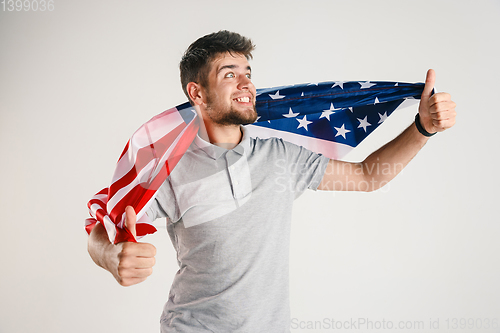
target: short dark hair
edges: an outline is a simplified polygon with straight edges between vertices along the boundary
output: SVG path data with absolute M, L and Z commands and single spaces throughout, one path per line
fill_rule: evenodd
M 250 39 L 239 34 L 225 30 L 220 31 L 204 36 L 192 43 L 185 52 L 179 65 L 181 82 L 183 90 L 192 104 L 192 102 L 187 91 L 187 84 L 190 82 L 195 82 L 206 88 L 208 83 L 208 73 L 210 69 L 210 63 L 218 56 L 225 53 L 236 54 L 240 54 L 245 56 L 247 60 L 253 58 L 251 51 L 255 50 L 255 46 Z

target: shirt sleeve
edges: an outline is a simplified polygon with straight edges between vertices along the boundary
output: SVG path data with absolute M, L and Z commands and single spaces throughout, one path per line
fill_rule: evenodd
M 284 141 L 288 166 L 287 171 L 288 169 L 291 184 L 295 194 L 295 198 L 297 198 L 307 189 L 317 190 L 318 187 L 324 175 L 328 163 L 330 159 L 320 154 L 311 151 L 303 147 Z
M 157 191 L 155 199 L 152 202 L 150 206 L 146 212 L 146 215 L 153 221 L 159 218 L 169 217 L 168 211 L 168 207 L 165 206 L 165 203 L 169 202 L 169 183 L 168 178 L 160 187 Z

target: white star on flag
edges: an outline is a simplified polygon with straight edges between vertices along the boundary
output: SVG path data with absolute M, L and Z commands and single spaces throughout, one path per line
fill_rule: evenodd
M 295 113 L 293 112 L 291 107 L 290 106 L 289 113 L 287 114 L 283 114 L 284 117 L 289 118 L 295 117 L 299 115 L 298 111 L 297 113 Z
M 375 85 L 377 84 L 371 83 L 369 82 L 371 81 L 367 81 L 365 82 L 358 82 L 361 86 L 360 90 L 361 89 L 369 88 Z
M 308 124 L 312 123 L 312 121 L 308 121 L 306 117 L 306 115 L 302 118 L 304 119 L 297 119 L 299 118 L 295 119 L 299 122 L 299 126 L 296 128 L 298 129 L 302 127 L 306 129 L 306 131 L 308 131 L 308 127 L 307 129 Z
M 375 104 L 379 104 L 380 102 L 378 99 L 378 97 L 376 97 L 374 102 L 374 106 Z
M 378 122 L 379 124 L 382 123 L 388 118 L 387 113 L 386 111 L 383 115 L 379 113 L 378 114 L 380 118 L 379 122 Z
M 285 96 L 286 95 L 281 95 L 279 94 L 279 90 L 273 95 L 274 94 L 269 94 L 269 95 L 273 100 L 280 99 L 284 98 Z
M 320 117 L 319 117 L 320 119 L 323 118 L 323 117 L 328 119 L 329 122 L 330 120 L 330 115 L 334 113 L 335 113 L 336 110 L 340 110 L 339 109 L 335 109 L 333 103 L 331 103 L 330 109 L 326 110 L 323 110 L 323 111 Z
M 343 86 L 343 84 L 346 82 L 344 81 L 335 81 L 334 85 L 330 88 L 334 88 L 334 87 L 338 86 L 342 89 L 344 89 Z
M 343 124 L 341 128 L 334 127 L 335 129 L 336 131 L 337 129 L 337 135 L 336 133 L 335 137 L 342 135 L 345 140 L 346 138 L 345 134 L 352 131 L 349 131 L 351 130 L 345 129 L 345 124 Z
M 360 123 L 361 124 L 357 127 L 359 128 L 363 128 L 365 132 L 367 131 L 366 127 L 372 125 L 367 121 L 367 117 L 366 115 L 364 119 L 357 118 L 357 119 Z

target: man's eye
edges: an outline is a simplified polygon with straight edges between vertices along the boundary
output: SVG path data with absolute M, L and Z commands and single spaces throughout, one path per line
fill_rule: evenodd
M 252 75 L 250 74 L 246 74 L 246 77 L 249 79 L 253 78 L 252 77 Z
M 228 78 L 233 78 L 235 76 L 234 73 L 228 73 L 224 76 Z

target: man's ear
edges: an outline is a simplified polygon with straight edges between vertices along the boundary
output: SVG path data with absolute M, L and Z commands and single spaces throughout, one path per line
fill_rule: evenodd
M 198 84 L 194 82 L 189 82 L 186 87 L 189 96 L 195 105 L 200 105 L 204 103 L 204 92 L 199 84 Z

